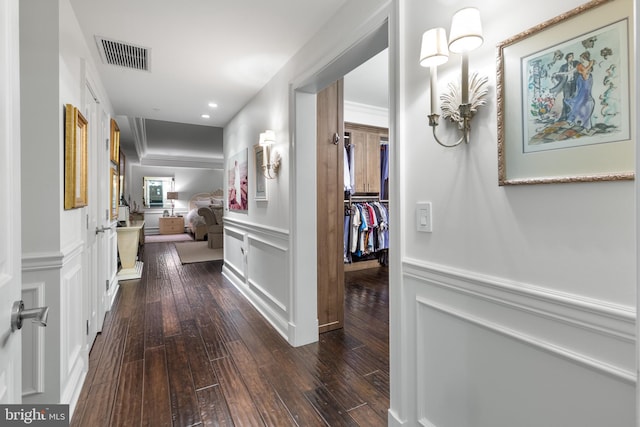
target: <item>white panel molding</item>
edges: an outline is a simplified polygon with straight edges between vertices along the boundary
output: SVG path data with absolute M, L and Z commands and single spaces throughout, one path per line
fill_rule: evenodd
M 249 255 L 256 246 L 268 252 L 276 252 L 278 259 L 287 259 L 288 245 L 289 235 L 287 231 L 278 228 L 259 225 L 244 221 L 225 217 L 224 223 L 225 235 L 225 263 L 223 267 L 223 275 L 231 281 L 234 285 L 261 314 L 285 339 L 289 340 L 289 330 L 288 311 L 286 303 L 279 300 L 266 286 L 258 282 L 264 277 L 256 278 L 249 276 L 251 259 Z M 230 256 L 231 244 L 233 240 L 239 241 L 243 252 L 242 259 L 246 265 L 240 266 L 234 264 L 234 257 Z
M 518 311 L 543 317 L 554 321 L 558 321 L 631 344 L 635 343 L 635 326 L 636 314 L 634 308 L 594 299 L 579 295 L 566 293 L 523 283 L 517 283 L 493 277 L 431 264 L 413 259 L 406 258 L 403 263 L 404 275 L 444 289 L 505 306 Z
M 61 319 L 61 347 L 62 351 L 61 370 L 63 377 L 72 376 L 72 371 L 76 365 L 81 355 L 81 351 L 83 344 L 83 323 L 81 311 L 73 308 L 82 307 L 83 296 L 82 287 L 83 271 L 81 265 L 76 265 L 63 275 L 61 283 L 61 305 L 60 309 Z
M 60 293 L 61 297 L 60 302 L 60 331 L 61 357 L 60 372 L 61 376 L 60 387 L 60 401 L 75 406 L 81 388 L 87 371 L 88 355 L 83 349 L 85 337 L 83 320 L 81 310 L 74 309 L 74 307 L 81 307 L 84 299 L 83 286 L 83 264 L 80 259 L 77 264 L 63 272 L 62 276 Z
M 228 225 L 235 225 L 238 229 L 269 236 L 275 238 L 288 241 L 290 231 L 276 227 L 267 226 L 237 219 L 232 217 L 224 216 L 225 231 L 232 231 L 233 227 L 228 227 Z M 241 233 L 243 232 L 237 231 L 235 231 Z
M 242 269 L 235 265 L 225 260 L 222 271 L 223 275 L 228 279 L 232 281 L 239 279 L 244 280 L 244 273 Z
M 566 348 L 523 333 L 493 322 L 478 317 L 466 312 L 449 307 L 422 297 L 416 297 L 416 303 L 421 306 L 437 310 L 446 314 L 499 334 L 516 340 L 531 346 L 537 349 L 551 354 L 569 361 L 600 372 L 633 385 L 637 382 L 634 371 L 624 369 L 576 352 Z M 422 324 L 418 321 L 418 335 Z
M 233 274 L 227 266 L 225 261 L 222 272 L 223 276 L 232 282 L 233 286 L 234 285 L 274 328 L 284 339 L 288 340 L 289 338 L 287 334 L 288 330 L 288 321 L 275 311 L 257 294 L 239 278 L 237 274 Z
M 85 241 L 79 240 L 67 246 L 61 251 L 40 252 L 22 253 L 22 271 L 27 272 L 60 269 L 65 265 L 76 257 L 83 254 Z
M 256 282 L 249 278 L 249 290 L 255 293 L 256 291 L 265 298 L 259 298 L 262 300 L 266 299 L 271 302 L 271 304 L 275 306 L 284 313 L 288 312 L 286 306 L 273 296 Z
M 23 327 L 22 358 L 22 369 L 23 373 L 22 394 L 23 397 L 44 393 L 44 382 L 45 362 L 44 357 L 45 341 L 44 328 L 31 325 L 31 322 L 25 322 Z M 35 282 L 33 283 L 23 283 L 22 290 L 22 299 L 25 303 L 26 308 L 30 308 L 41 307 L 45 305 L 44 294 L 45 282 Z M 25 372 L 31 373 L 25 376 Z M 26 383 L 29 379 L 32 383 Z
M 61 269 L 63 265 L 64 254 L 60 252 L 41 252 L 37 253 L 22 254 L 22 272 L 30 272 L 50 270 L 57 269 Z
M 254 246 L 253 245 L 253 242 L 261 243 L 262 244 L 269 248 L 272 248 L 285 253 L 288 251 L 288 247 L 280 245 L 278 245 L 274 243 L 250 234 L 248 237 L 250 245 Z

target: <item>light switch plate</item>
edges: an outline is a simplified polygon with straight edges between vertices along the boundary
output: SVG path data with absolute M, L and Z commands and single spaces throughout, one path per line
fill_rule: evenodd
M 416 223 L 417 231 L 424 232 L 432 232 L 432 215 L 431 202 L 418 202 L 416 205 Z

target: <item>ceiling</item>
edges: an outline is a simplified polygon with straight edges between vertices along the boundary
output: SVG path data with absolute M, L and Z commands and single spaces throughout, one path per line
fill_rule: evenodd
M 234 0 L 190 0 L 181 2 L 160 0 L 70 0 L 113 108 L 121 134 L 121 146 L 129 162 L 154 165 L 209 167 L 213 164 L 222 164 L 222 129 L 347 0 Z M 345 80 L 345 99 L 361 103 L 387 107 L 387 94 L 371 88 L 386 88 L 386 80 L 376 85 L 375 79 L 386 79 L 387 59 L 385 52 L 369 62 L 380 72 L 362 71 L 354 78 Z M 98 37 L 146 50 L 148 71 L 105 63 L 100 54 Z

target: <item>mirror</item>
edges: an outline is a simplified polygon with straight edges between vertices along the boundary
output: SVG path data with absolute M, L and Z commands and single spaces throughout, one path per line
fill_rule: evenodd
M 171 202 L 167 198 L 167 192 L 173 191 L 174 185 L 174 177 L 143 177 L 143 203 L 145 208 L 171 208 Z

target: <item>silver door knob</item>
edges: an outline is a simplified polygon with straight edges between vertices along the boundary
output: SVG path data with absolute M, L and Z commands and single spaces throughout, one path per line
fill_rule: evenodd
M 15 301 L 12 308 L 11 319 L 11 328 L 12 332 L 22 328 L 23 320 L 26 319 L 31 318 L 33 323 L 42 327 L 46 327 L 47 323 L 49 307 L 48 306 L 25 310 L 23 300 Z
M 102 233 L 106 231 L 111 230 L 111 227 L 106 227 L 102 226 L 104 227 L 96 227 L 95 234 Z

